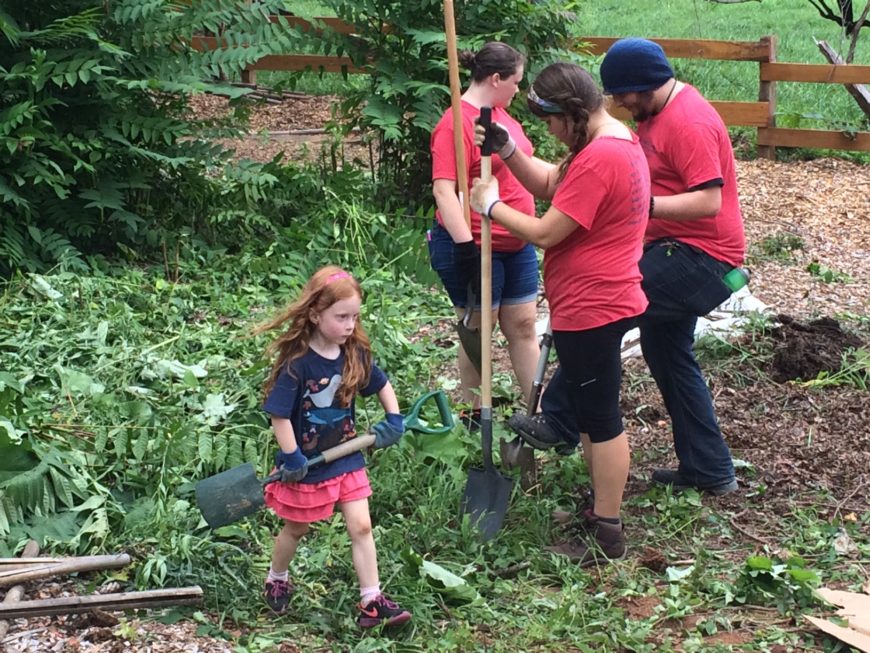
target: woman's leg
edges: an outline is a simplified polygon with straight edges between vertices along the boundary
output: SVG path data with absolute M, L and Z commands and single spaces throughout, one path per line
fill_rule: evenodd
M 517 304 L 502 304 L 499 309 L 498 316 L 499 325 L 508 342 L 508 350 L 515 376 L 523 394 L 524 400 L 528 400 L 530 395 L 536 369 L 540 354 L 535 327 L 537 314 L 536 301 Z
M 616 437 L 603 442 L 591 442 L 587 445 L 584 440 L 584 453 L 587 446 L 591 449 L 591 456 L 592 462 L 591 471 L 594 493 L 594 512 L 597 516 L 614 519 L 619 519 L 624 490 L 628 479 L 630 460 L 630 450 L 627 436 L 624 431 Z

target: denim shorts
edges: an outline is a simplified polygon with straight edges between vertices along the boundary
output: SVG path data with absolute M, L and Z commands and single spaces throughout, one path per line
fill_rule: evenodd
M 536 301 L 538 292 L 538 262 L 534 247 L 528 243 L 517 252 L 492 252 L 492 305 L 494 309 L 501 305 L 515 305 Z M 427 234 L 428 245 L 431 265 L 442 281 L 454 307 L 465 308 L 467 301 L 467 287 L 461 286 L 456 278 L 453 257 L 454 243 L 449 233 L 437 222 Z

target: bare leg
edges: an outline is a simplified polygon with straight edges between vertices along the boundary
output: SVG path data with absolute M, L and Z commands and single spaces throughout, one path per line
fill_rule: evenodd
M 276 537 L 272 556 L 271 567 L 273 571 L 280 573 L 287 570 L 290 562 L 294 556 L 301 538 L 309 531 L 309 524 L 289 521 L 285 521 L 283 528 Z
M 345 520 L 347 530 L 351 540 L 352 556 L 353 562 L 361 587 L 371 587 L 379 584 L 379 579 L 376 550 L 372 532 L 372 528 L 367 498 L 345 503 L 339 505 Z
M 619 518 L 623 496 L 628 477 L 630 462 L 630 448 L 626 434 L 623 432 L 616 437 L 605 442 L 591 443 L 592 474 L 595 497 L 594 511 L 597 516 L 609 518 Z M 587 446 L 584 441 L 584 451 Z
M 501 305 L 498 314 L 499 325 L 508 342 L 508 349 L 513 369 L 524 398 L 527 400 L 530 395 L 536 369 L 540 354 L 535 327 L 537 314 L 536 301 L 521 304 L 507 305 Z

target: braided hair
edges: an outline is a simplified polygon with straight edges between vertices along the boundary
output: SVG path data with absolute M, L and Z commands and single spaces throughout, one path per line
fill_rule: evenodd
M 590 74 L 578 65 L 569 63 L 559 62 L 550 65 L 543 69 L 532 84 L 529 95 L 528 104 L 530 111 L 539 118 L 557 115 L 572 119 L 574 124 L 573 136 L 569 144 L 570 153 L 562 163 L 559 172 L 559 180 L 563 177 L 573 159 L 588 143 L 588 124 L 590 115 L 599 110 L 604 104 L 603 94 Z

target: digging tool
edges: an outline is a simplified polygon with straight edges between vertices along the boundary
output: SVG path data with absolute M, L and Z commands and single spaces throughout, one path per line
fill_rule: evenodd
M 460 512 L 469 515 L 472 523 L 476 525 L 484 541 L 491 539 L 501 528 L 513 489 L 513 479 L 502 475 L 493 464 L 492 451 L 493 443 L 491 385 L 492 368 L 491 353 L 491 336 L 482 339 L 481 362 L 481 438 L 483 458 L 483 468 L 470 469 Z M 492 297 L 491 278 L 492 274 L 491 229 L 490 219 L 481 216 L 482 287 L 481 310 L 481 333 L 492 334 Z M 491 176 L 491 155 L 492 151 L 491 124 L 491 108 L 482 106 L 480 114 L 480 123 L 484 128 L 486 135 L 481 151 L 481 179 L 487 182 Z
M 234 522 L 257 511 L 264 504 L 263 487 L 280 479 L 280 473 L 273 474 L 262 480 L 257 478 L 253 465 L 247 463 L 197 482 L 195 489 L 197 503 L 208 525 L 214 529 Z M 442 390 L 427 392 L 415 402 L 403 419 L 405 429 L 424 434 L 444 434 L 453 429 L 455 424 L 447 399 Z M 309 468 L 325 464 L 375 444 L 375 435 L 367 434 L 348 441 L 324 451 L 309 460 Z M 442 426 L 430 426 L 420 418 L 424 407 L 428 402 L 434 402 Z
M 462 346 L 467 355 L 479 374 L 481 373 L 481 333 L 479 329 L 471 327 L 469 323 L 473 314 L 476 301 L 476 297 L 472 285 L 469 283 L 466 308 L 463 317 L 457 322 L 456 327 Z
M 459 198 L 466 224 L 471 228 L 471 217 L 468 199 L 468 177 L 466 167 L 466 154 L 464 145 L 458 56 L 453 8 L 453 0 L 447 0 L 444 4 L 445 25 L 452 118 L 457 179 Z M 464 315 L 456 326 L 457 332 L 464 351 L 478 372 L 481 373 L 481 331 L 470 327 L 469 322 L 475 307 L 474 289 L 470 286 L 468 292 L 468 301 Z
M 208 525 L 213 529 L 232 523 L 257 511 L 264 503 L 263 489 L 266 485 L 278 481 L 281 476 L 279 471 L 262 480 L 258 479 L 253 464 L 246 463 L 229 470 L 197 482 L 195 489 L 197 504 Z M 375 435 L 365 434 L 326 450 L 314 458 L 309 459 L 309 468 L 317 467 L 375 444 Z
M 521 485 L 526 491 L 536 484 L 536 473 L 533 449 L 525 447 L 521 437 L 517 436 L 511 441 L 502 440 L 500 445 L 502 460 L 508 468 L 519 467 L 521 472 Z M 552 332 L 551 325 L 548 319 L 546 330 L 541 339 L 541 350 L 527 406 L 527 413 L 530 417 L 536 414 L 541 395 L 543 391 L 544 378 L 552 345 Z

